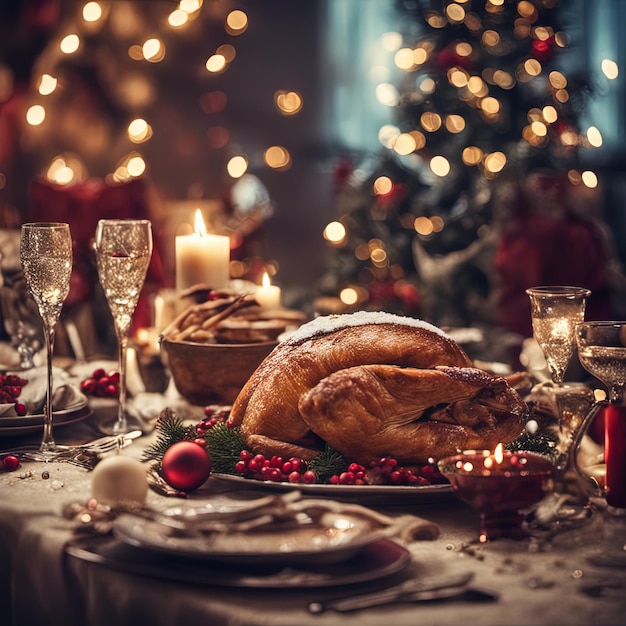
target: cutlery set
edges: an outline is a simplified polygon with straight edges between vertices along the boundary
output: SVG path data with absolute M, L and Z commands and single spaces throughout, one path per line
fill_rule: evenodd
M 69 446 L 57 444 L 52 452 L 48 452 L 44 455 L 39 450 L 39 445 L 26 445 L 1 451 L 3 455 L 14 455 L 22 460 L 31 461 L 54 461 L 65 462 L 89 469 L 93 469 L 102 456 L 122 449 L 128 446 L 143 433 L 139 429 L 125 434 L 104 436 L 84 444 Z
M 492 592 L 468 586 L 474 575 L 471 571 L 462 574 L 443 577 L 435 577 L 420 579 L 410 579 L 400 584 L 381 591 L 345 597 L 325 602 L 312 602 L 307 606 L 310 613 L 317 614 L 328 611 L 347 612 L 396 603 L 435 602 L 433 601 L 456 600 L 471 602 L 488 602 L 497 600 L 497 595 Z

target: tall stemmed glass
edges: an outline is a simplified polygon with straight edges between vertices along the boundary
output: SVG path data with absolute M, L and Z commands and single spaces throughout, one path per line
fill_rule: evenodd
M 126 362 L 127 348 L 130 326 L 150 261 L 153 247 L 151 221 L 142 219 L 131 219 L 109 220 L 103 219 L 98 222 L 95 245 L 98 274 L 113 317 L 118 344 L 119 374 L 120 372 L 118 416 L 112 427 L 113 434 L 122 434 L 128 431 L 126 408 Z
M 576 326 L 583 322 L 586 302 L 591 292 L 586 288 L 567 286 L 539 286 L 525 290 L 530 298 L 533 335 L 543 352 L 551 377 L 551 388 L 546 388 L 545 392 L 553 397 L 556 408 L 558 424 L 558 448 L 559 456 L 556 461 L 556 467 L 565 473 L 571 462 L 572 444 L 581 425 L 587 408 L 591 403 L 585 392 L 590 390 L 564 386 L 564 376 L 576 345 Z
M 591 291 L 582 287 L 559 286 L 541 286 L 527 289 L 526 293 L 530 296 L 533 334 L 543 352 L 554 384 L 561 387 L 564 382 L 564 375 L 575 348 L 576 342 L 576 326 L 584 320 L 585 305 Z
M 63 304 L 68 294 L 72 267 L 72 243 L 69 225 L 65 223 L 26 223 L 21 226 L 20 255 L 21 264 L 25 280 L 38 307 L 43 325 L 47 365 L 47 386 L 44 416 L 44 427 L 40 450 L 44 454 L 54 452 L 55 442 L 53 436 L 53 383 L 52 364 L 55 330 Z
M 595 321 L 582 323 L 577 330 L 576 337 L 580 362 L 585 369 L 608 387 L 608 401 L 597 402 L 592 408 L 586 418 L 576 443 L 579 444 L 589 425 L 601 409 L 604 413 L 605 427 L 604 456 L 606 471 L 604 487 L 607 503 L 614 513 L 626 514 L 626 407 L 624 403 L 624 394 L 626 386 L 626 321 Z M 583 474 L 578 467 L 576 459 L 576 469 Z

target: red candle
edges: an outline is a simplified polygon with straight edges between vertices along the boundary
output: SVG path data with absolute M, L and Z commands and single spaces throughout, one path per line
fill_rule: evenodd
M 605 452 L 606 474 L 605 490 L 607 505 L 617 508 L 626 508 L 626 406 L 610 404 L 604 409 L 605 427 Z

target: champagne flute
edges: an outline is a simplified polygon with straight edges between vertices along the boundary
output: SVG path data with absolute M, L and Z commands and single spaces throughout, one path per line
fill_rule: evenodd
M 576 344 L 576 326 L 584 320 L 585 305 L 591 291 L 582 287 L 559 286 L 527 288 L 526 293 L 530 296 L 533 334 L 544 354 L 551 376 L 553 384 L 557 386 L 562 386 L 564 382 L 564 376 Z
M 47 365 L 47 386 L 44 417 L 44 427 L 40 450 L 44 454 L 53 452 L 56 446 L 53 436 L 53 386 L 52 363 L 55 333 L 55 328 L 59 318 L 62 306 L 68 294 L 72 267 L 72 243 L 69 225 L 65 223 L 26 223 L 21 226 L 20 257 L 24 278 L 38 307 L 43 326 Z
M 580 407 L 587 401 L 580 391 L 564 384 L 565 372 L 576 346 L 576 328 L 584 319 L 586 300 L 591 293 L 587 288 L 566 286 L 540 286 L 527 289 L 526 293 L 530 296 L 533 335 L 542 350 L 550 372 L 552 385 L 544 391 L 553 396 L 557 411 L 558 438 L 556 467 L 565 472 L 571 460 L 572 445 L 583 418 L 584 412 Z
M 585 369 L 603 383 L 608 389 L 608 401 L 599 401 L 591 409 L 585 419 L 585 423 L 576 442 L 577 448 L 592 421 L 599 412 L 603 412 L 605 423 L 604 458 L 606 469 L 604 485 L 604 493 L 610 512 L 621 515 L 626 515 L 626 406 L 624 402 L 624 392 L 626 388 L 626 321 L 595 321 L 582 323 L 577 329 L 576 338 L 580 362 Z M 582 477 L 586 475 L 578 466 L 577 457 L 575 457 L 575 468 Z
M 122 434 L 128 431 L 126 408 L 126 369 L 127 349 L 130 326 L 150 261 L 153 245 L 152 238 L 151 221 L 144 219 L 102 219 L 97 224 L 95 246 L 99 280 L 103 288 L 113 317 L 118 344 L 119 377 L 119 398 L 117 419 L 112 427 L 113 434 Z

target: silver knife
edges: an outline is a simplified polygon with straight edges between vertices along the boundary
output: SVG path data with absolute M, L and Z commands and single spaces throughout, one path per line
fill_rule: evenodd
M 473 572 L 468 572 L 457 575 L 441 577 L 433 577 L 425 579 L 411 579 L 400 584 L 381 591 L 341 598 L 327 602 L 311 602 L 307 609 L 312 613 L 319 613 L 330 610 L 343 612 L 378 606 L 395 602 L 413 602 L 423 600 L 428 600 L 450 598 L 467 591 L 467 585 L 474 576 Z

